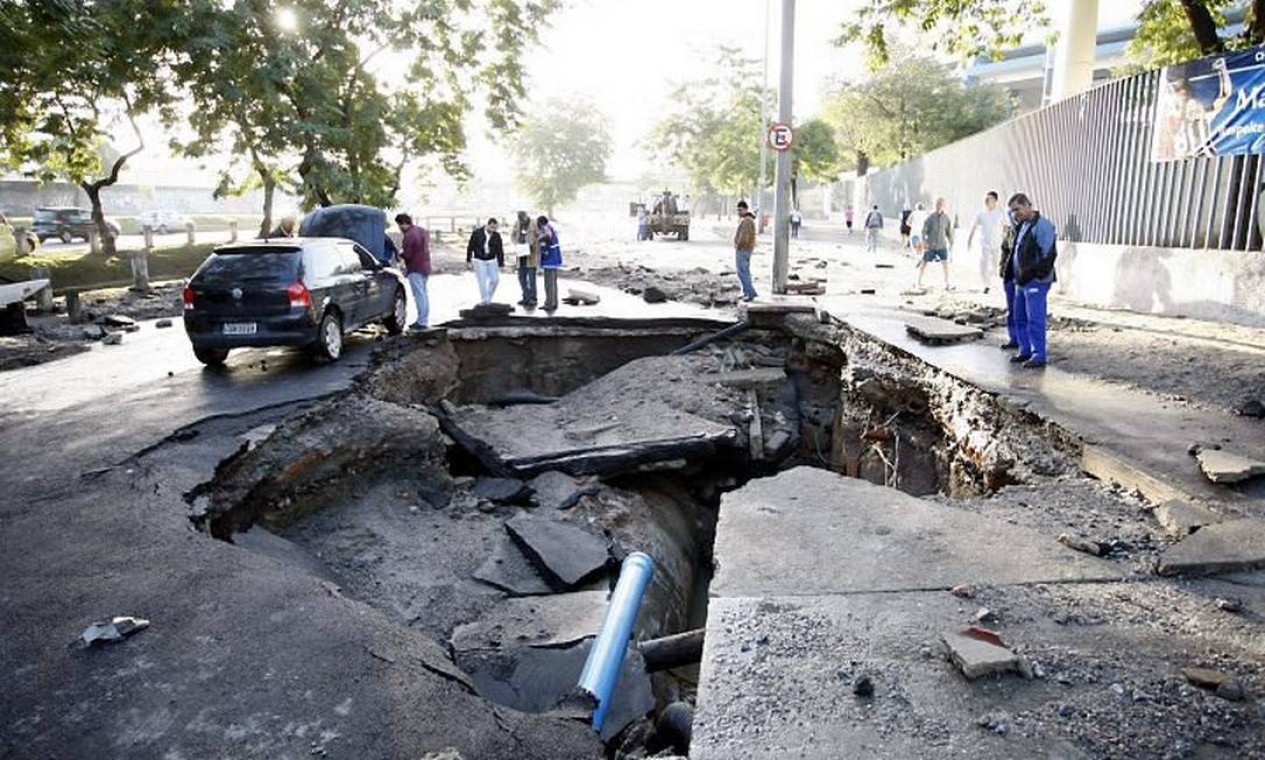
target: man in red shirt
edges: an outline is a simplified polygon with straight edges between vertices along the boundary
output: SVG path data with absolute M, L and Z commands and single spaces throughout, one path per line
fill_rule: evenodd
M 394 218 L 403 234 L 401 257 L 417 308 L 417 320 L 410 326 L 415 329 L 429 329 L 429 307 L 427 291 L 427 282 L 431 272 L 431 262 L 429 248 L 429 237 L 426 230 L 414 224 L 409 214 L 400 213 Z

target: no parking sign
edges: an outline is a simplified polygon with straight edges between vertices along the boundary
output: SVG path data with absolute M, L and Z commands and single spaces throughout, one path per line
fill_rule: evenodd
M 776 122 L 770 125 L 767 136 L 767 140 L 770 147 L 778 151 L 784 151 L 788 150 L 793 146 L 794 140 L 794 132 L 790 125 L 778 122 Z

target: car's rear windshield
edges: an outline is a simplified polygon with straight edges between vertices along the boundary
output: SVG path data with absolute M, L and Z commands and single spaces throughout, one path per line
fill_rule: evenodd
M 296 248 L 240 248 L 217 252 L 207 259 L 195 278 L 200 282 L 210 284 L 230 284 L 240 282 L 292 282 L 297 279 L 299 273 L 300 251 Z

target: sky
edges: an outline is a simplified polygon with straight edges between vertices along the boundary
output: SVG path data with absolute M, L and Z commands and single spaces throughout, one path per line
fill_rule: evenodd
M 675 85 L 698 77 L 718 45 L 741 48 L 749 58 L 763 59 L 768 34 L 768 83 L 776 88 L 780 69 L 781 0 L 575 0 L 543 30 L 540 44 L 523 56 L 533 96 L 586 95 L 607 116 L 616 148 L 607 172 L 613 180 L 636 180 L 648 166 L 640 142 L 670 105 L 667 97 Z M 796 4 L 793 109 L 797 121 L 816 115 L 829 82 L 863 76 L 865 69 L 860 50 L 835 48 L 829 41 L 839 34 L 840 25 L 865 0 L 798 0 Z M 213 174 L 163 154 L 164 139 L 148 138 L 149 151 L 133 160 L 124 181 L 152 184 L 214 184 Z M 478 180 L 505 182 L 513 175 L 505 149 L 490 142 L 476 117 L 468 124 L 471 144 L 468 159 Z M 1127 21 L 1136 11 L 1137 2 L 1100 0 L 1100 27 Z M 1051 0 L 1052 14 L 1060 13 L 1067 0 Z

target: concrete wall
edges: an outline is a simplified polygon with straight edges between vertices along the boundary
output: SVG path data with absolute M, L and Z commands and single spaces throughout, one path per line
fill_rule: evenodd
M 1096 244 L 1060 240 L 1057 267 L 1060 293 L 1088 305 L 1150 313 L 1223 321 L 1265 328 L 1265 255 L 1258 251 L 1236 251 L 1159 248 Z

